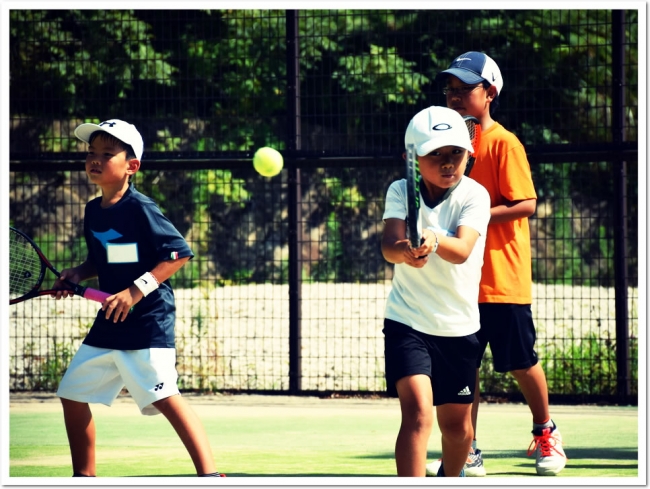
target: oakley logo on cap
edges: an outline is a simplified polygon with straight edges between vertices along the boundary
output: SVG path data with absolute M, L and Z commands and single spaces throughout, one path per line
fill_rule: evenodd
M 444 130 L 448 130 L 452 128 L 452 126 L 446 123 L 441 123 L 436 125 L 431 129 L 438 131 Z

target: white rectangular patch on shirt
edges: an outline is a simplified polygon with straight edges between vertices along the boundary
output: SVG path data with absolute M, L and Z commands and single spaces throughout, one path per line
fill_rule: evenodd
M 107 259 L 108 263 L 138 263 L 138 254 L 137 243 L 119 244 L 115 244 L 107 243 Z

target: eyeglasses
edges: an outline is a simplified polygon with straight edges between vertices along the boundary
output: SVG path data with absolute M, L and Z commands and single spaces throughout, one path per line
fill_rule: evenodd
M 476 89 L 483 86 L 482 84 L 472 86 L 464 86 L 456 88 L 446 87 L 441 90 L 444 95 L 452 95 L 452 96 L 456 95 L 463 96 L 467 95 Z

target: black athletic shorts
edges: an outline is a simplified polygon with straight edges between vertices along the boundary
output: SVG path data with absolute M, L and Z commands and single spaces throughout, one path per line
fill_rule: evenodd
M 480 345 L 476 366 L 479 367 L 487 345 L 489 344 L 493 358 L 493 363 L 495 371 L 502 373 L 531 367 L 538 363 L 538 358 L 534 348 L 536 333 L 530 304 L 479 303 L 481 329 L 476 334 Z
M 461 337 L 446 337 L 429 335 L 415 330 L 408 326 L 389 319 L 385 319 L 383 332 L 385 336 L 385 372 L 388 394 L 393 397 L 397 397 L 396 382 L 406 376 L 420 374 L 428 375 L 431 380 L 434 404 L 436 406 L 449 403 L 462 404 L 469 404 L 473 401 L 476 376 L 476 362 L 478 350 L 478 342 L 475 334 Z

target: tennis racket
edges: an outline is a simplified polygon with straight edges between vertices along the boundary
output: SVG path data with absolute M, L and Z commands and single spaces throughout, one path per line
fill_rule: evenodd
M 476 156 L 480 142 L 481 136 L 481 126 L 477 118 L 468 115 L 463 117 L 465 121 L 467 128 L 469 132 L 471 142 L 474 152 L 470 153 L 464 175 L 469 176 L 470 173 L 475 162 Z
M 407 229 L 407 236 L 410 242 L 412 248 L 416 248 L 420 246 L 421 242 L 421 238 L 418 229 L 418 224 L 420 204 L 420 182 L 421 178 L 418 161 L 416 157 L 415 148 L 415 144 L 408 144 L 406 147 L 406 175 L 407 197 L 407 215 L 406 219 Z
M 60 273 L 48 260 L 36 244 L 26 235 L 20 231 L 10 227 L 10 271 L 10 304 L 15 304 L 33 298 L 58 292 L 62 289 L 39 290 L 43 283 L 47 268 L 60 279 Z M 107 298 L 112 295 L 95 289 L 85 287 L 67 280 L 63 280 L 74 294 L 101 303 Z

